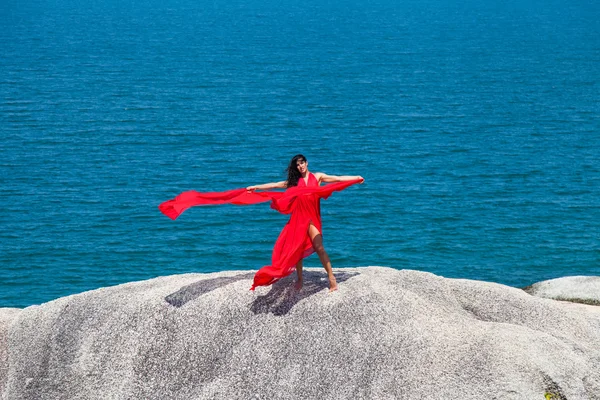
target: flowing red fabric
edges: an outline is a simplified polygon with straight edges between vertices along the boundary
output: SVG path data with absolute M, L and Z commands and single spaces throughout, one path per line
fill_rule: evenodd
M 256 273 L 251 290 L 259 286 L 269 285 L 293 272 L 298 262 L 314 252 L 308 232 L 308 228 L 311 223 L 322 233 L 320 206 L 320 199 L 327 199 L 333 192 L 342 190 L 363 180 L 359 179 L 319 186 L 316 177 L 309 173 L 308 184 L 301 178 L 297 186 L 289 188 L 284 192 L 250 192 L 243 188 L 222 192 L 208 192 L 202 193 L 194 191 L 185 192 L 173 199 L 160 204 L 159 208 L 162 213 L 174 220 L 186 210 L 192 206 L 225 204 L 246 205 L 270 201 L 272 208 L 283 214 L 291 214 L 290 218 L 277 239 L 273 250 L 271 264 L 263 267 Z

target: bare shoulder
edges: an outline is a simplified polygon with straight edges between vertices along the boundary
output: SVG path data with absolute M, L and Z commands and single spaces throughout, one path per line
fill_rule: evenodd
M 325 173 L 321 172 L 315 172 L 317 173 L 313 173 L 313 174 L 319 183 L 321 182 L 323 178 L 327 176 Z

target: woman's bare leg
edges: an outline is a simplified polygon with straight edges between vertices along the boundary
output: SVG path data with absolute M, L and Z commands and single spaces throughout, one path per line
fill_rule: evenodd
M 297 281 L 295 285 L 295 286 L 297 290 L 301 290 L 303 286 L 303 278 L 302 271 L 303 265 L 303 261 L 302 259 L 297 263 L 296 267 L 297 277 Z
M 316 251 L 319 257 L 321 262 L 327 273 L 329 281 L 330 292 L 337 290 L 337 283 L 332 271 L 331 263 L 329 257 L 324 248 L 323 243 L 322 236 L 316 227 L 312 224 L 310 224 L 308 233 L 313 245 L 314 250 Z

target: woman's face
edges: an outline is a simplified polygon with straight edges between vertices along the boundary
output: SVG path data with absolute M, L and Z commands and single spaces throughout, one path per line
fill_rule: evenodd
M 307 170 L 308 162 L 305 160 L 298 160 L 296 164 L 298 171 L 302 174 L 304 174 Z

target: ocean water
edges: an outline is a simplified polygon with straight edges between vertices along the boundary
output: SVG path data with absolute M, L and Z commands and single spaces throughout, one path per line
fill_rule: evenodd
M 185 190 L 216 191 L 281 180 L 290 157 L 301 152 L 308 158 L 310 171 L 338 175 L 361 175 L 367 180 L 322 202 L 324 243 L 335 267 L 378 265 L 427 271 L 448 277 L 488 280 L 518 287 L 565 275 L 600 275 L 600 5 L 597 1 L 387 0 L 292 1 L 90 0 L 3 1 L 0 14 L 0 307 L 21 307 L 100 287 L 176 273 L 256 269 L 270 262 L 271 247 L 288 218 L 270 209 L 268 205 L 195 207 L 173 222 L 158 212 L 157 205 Z M 318 257 L 312 255 L 304 265 L 319 267 Z

